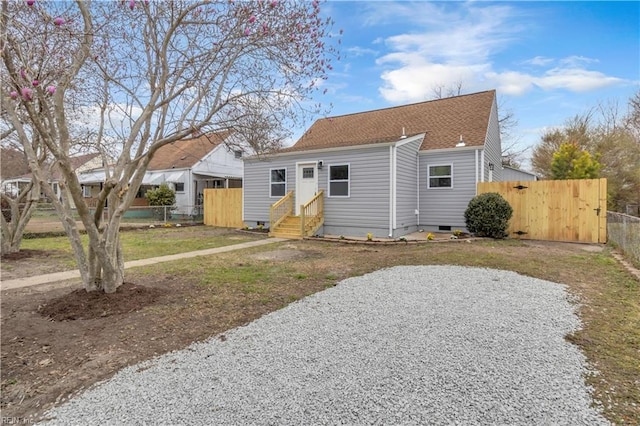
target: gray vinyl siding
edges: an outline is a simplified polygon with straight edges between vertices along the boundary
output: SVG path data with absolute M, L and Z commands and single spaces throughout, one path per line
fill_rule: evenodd
M 296 179 L 296 163 L 308 161 L 313 162 L 321 160 L 324 167 L 318 171 L 318 189 L 325 191 L 324 205 L 325 215 L 324 233 L 334 235 L 365 236 L 369 231 L 377 237 L 387 236 L 389 225 L 389 160 L 389 146 L 332 151 L 316 152 L 310 151 L 288 155 L 274 156 L 261 159 L 246 159 L 244 167 L 244 198 L 243 219 L 250 227 L 258 221 L 269 222 L 269 206 L 279 199 L 269 197 L 269 170 L 275 168 L 286 168 L 287 191 L 295 191 Z M 350 197 L 330 197 L 328 186 L 330 165 L 349 164 Z
M 421 152 L 420 157 L 419 183 L 420 187 L 420 214 L 419 227 L 426 230 L 437 231 L 439 226 L 451 226 L 451 229 L 465 229 L 464 213 L 470 200 L 476 195 L 475 154 L 474 149 L 457 152 L 453 151 L 439 152 Z M 428 188 L 428 166 L 452 164 L 453 168 L 453 188 Z
M 320 188 L 326 189 L 324 234 L 335 235 L 366 236 L 370 231 L 376 238 L 388 235 L 390 209 L 389 204 L 390 189 L 389 178 L 389 146 L 343 151 L 323 154 L 324 169 L 320 176 Z M 327 185 L 330 165 L 350 164 L 349 172 L 350 176 L 350 194 L 349 198 L 339 197 L 330 197 Z
M 294 166 L 289 165 L 287 162 L 262 159 L 245 159 L 244 166 L 243 191 L 243 221 L 250 226 L 255 226 L 257 221 L 268 223 L 269 219 L 269 207 L 279 198 L 270 198 L 270 170 L 274 168 L 286 168 L 287 172 L 286 177 L 287 181 L 285 191 L 287 192 L 292 190 L 290 176 L 294 171 Z M 295 188 L 295 180 L 293 184 Z
M 484 172 L 484 181 L 489 181 L 489 165 L 490 163 L 494 164 L 494 170 L 492 174 L 492 181 L 501 181 L 505 180 L 502 175 L 502 155 L 500 133 L 496 100 L 494 99 L 487 129 L 487 133 L 485 141 L 485 158 L 483 174 Z
M 417 153 L 423 139 L 420 139 L 401 146 L 397 148 L 396 153 L 396 219 L 395 223 L 397 231 L 394 236 L 400 236 L 417 229 L 418 222 L 418 218 L 414 212 L 418 209 L 417 170 Z
M 502 181 L 534 181 L 538 179 L 535 174 L 526 171 L 515 169 L 508 167 L 504 167 L 502 171 Z

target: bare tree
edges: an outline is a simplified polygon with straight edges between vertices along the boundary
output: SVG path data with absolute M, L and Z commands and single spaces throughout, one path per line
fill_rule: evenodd
M 625 120 L 626 127 L 631 131 L 635 138 L 640 145 L 640 89 L 635 94 L 629 101 L 629 112 Z
M 2 209 L 2 214 L 0 218 L 0 229 L 2 238 L 0 251 L 2 255 L 19 252 L 24 232 L 40 200 L 40 183 L 33 179 L 21 185 L 17 185 L 9 190 L 5 187 L 0 194 Z M 18 133 L 15 127 L 11 126 L 6 118 L 10 114 L 16 114 L 16 111 L 9 112 L 5 110 L 5 106 L 9 107 L 16 106 L 9 103 L 2 102 L 1 124 L 4 130 L 1 135 L 0 140 L 3 149 L 2 170 L 14 168 L 14 172 L 18 170 L 25 173 L 23 169 L 24 163 L 29 162 L 22 148 L 23 144 L 29 144 L 35 154 L 35 161 L 43 170 L 47 164 L 47 151 L 41 142 L 41 138 L 31 131 Z M 10 159 L 4 156 L 9 154 Z M 13 161 L 17 164 L 9 164 Z
M 629 124 L 633 118 L 633 108 L 626 117 L 621 113 L 616 102 L 602 103 L 583 114 L 571 118 L 560 128 L 549 130 L 542 136 L 541 141 L 533 150 L 532 163 L 535 172 L 545 178 L 550 178 L 553 156 L 559 149 L 562 144 L 569 143 L 576 144 L 579 148 L 588 152 L 601 164 L 600 176 L 607 178 L 608 194 L 608 208 L 617 211 L 625 211 L 626 204 L 640 204 L 640 144 Z
M 582 115 L 577 115 L 566 121 L 564 127 L 549 129 L 542 135 L 540 143 L 534 147 L 532 154 L 531 162 L 533 170 L 537 175 L 544 179 L 551 177 L 551 165 L 554 153 L 557 152 L 562 144 L 568 142 L 576 143 L 579 147 L 593 153 L 591 149 L 591 129 L 593 118 L 593 110 L 591 110 Z
M 127 1 L 106 3 L 77 1 L 71 2 L 3 3 L 2 27 L 9 29 L 2 35 L 4 71 L 11 90 L 17 94 L 4 102 L 14 102 L 26 115 L 26 120 L 17 114 L 9 114 L 10 123 L 20 132 L 25 132 L 25 120 L 31 124 L 51 153 L 67 184 L 62 199 L 53 201 L 72 244 L 85 289 L 114 292 L 124 279 L 124 262 L 119 237 L 120 220 L 134 199 L 152 157 L 160 147 L 175 141 L 211 132 L 231 131 L 240 136 L 247 134 L 246 142 L 256 151 L 278 147 L 287 125 L 319 108 L 306 100 L 327 76 L 335 50 L 329 43 L 332 20 L 321 18 L 319 3 L 266 1 L 252 3 L 225 1 Z M 118 154 L 113 165 L 105 170 L 106 175 L 95 211 L 90 210 L 82 195 L 81 186 L 68 160 L 75 142 L 69 131 L 70 123 L 66 112 L 81 94 L 85 107 L 98 117 L 95 137 L 101 147 L 116 145 Z M 56 59 L 36 66 L 26 62 L 24 52 L 35 47 Z M 73 216 L 69 197 L 73 200 L 88 237 L 87 247 L 83 245 Z M 43 184 L 43 170 L 33 162 L 33 174 Z M 108 207 L 108 222 L 102 223 L 104 205 Z M 39 114 L 34 107 L 35 99 L 45 107 Z M 36 155 L 26 144 L 25 150 L 30 160 Z M 31 82 L 37 77 L 46 83 L 35 86 Z M 46 194 L 52 191 L 48 185 L 42 185 Z
M 463 81 L 458 81 L 447 86 L 444 84 L 437 84 L 432 87 L 432 95 L 431 99 L 442 99 L 450 97 L 458 96 L 463 94 Z

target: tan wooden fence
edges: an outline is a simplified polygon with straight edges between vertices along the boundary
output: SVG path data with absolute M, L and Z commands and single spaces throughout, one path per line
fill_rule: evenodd
M 231 188 L 229 189 L 204 189 L 204 224 L 212 226 L 229 227 L 242 228 L 244 225 L 242 218 L 242 208 L 243 188 Z
M 483 182 L 478 184 L 478 193 L 497 192 L 507 200 L 514 210 L 508 229 L 509 236 L 513 238 L 596 243 L 605 243 L 607 239 L 607 179 L 586 179 L 581 180 L 516 181 L 506 182 Z

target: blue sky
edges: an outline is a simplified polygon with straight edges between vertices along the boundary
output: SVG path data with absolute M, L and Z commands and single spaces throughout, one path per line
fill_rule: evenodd
M 513 111 L 518 122 L 515 132 L 520 149 L 535 145 L 546 128 L 562 125 L 570 117 L 583 113 L 600 102 L 618 101 L 625 109 L 627 101 L 640 87 L 640 2 L 469 2 L 331 1 L 323 5 L 323 12 L 335 19 L 335 31 L 343 29 L 341 48 L 342 57 L 323 86 L 328 92 L 321 97 L 322 103 L 333 103 L 330 115 L 338 115 L 433 99 L 436 86 L 452 87 L 461 82 L 463 94 L 496 88 L 500 106 Z

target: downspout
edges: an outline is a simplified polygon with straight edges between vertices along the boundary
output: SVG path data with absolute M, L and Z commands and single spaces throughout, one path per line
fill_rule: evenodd
M 389 189 L 390 193 L 389 194 L 389 238 L 393 237 L 393 224 L 394 220 L 393 215 L 394 207 L 393 209 L 394 199 L 394 191 L 393 193 L 394 185 L 394 145 L 389 145 L 389 168 L 390 172 Z
M 479 150 L 475 150 L 475 186 L 476 196 L 477 194 L 477 190 L 479 179 L 479 161 L 478 154 Z
M 420 226 L 420 215 L 419 217 L 420 211 L 420 179 L 419 158 L 419 152 L 420 151 L 416 152 L 416 179 L 417 199 L 416 212 L 415 210 L 416 216 L 416 226 Z
M 392 208 L 393 220 L 393 229 L 397 229 L 397 145 L 394 145 L 393 153 L 393 204 Z
M 484 182 L 485 180 L 484 175 L 485 155 L 485 149 L 481 150 L 481 169 L 480 167 L 481 173 L 481 180 L 479 181 Z
M 186 206 L 186 211 L 182 212 L 188 214 L 189 214 L 189 211 L 195 206 L 195 202 L 197 195 L 196 193 L 195 195 L 195 188 L 193 174 L 191 168 L 189 168 L 187 172 L 188 177 L 187 180 L 188 184 L 189 182 L 189 186 L 188 191 L 185 187 L 186 193 L 186 194 L 190 194 L 188 193 L 194 194 L 192 199 L 193 203 L 189 200 L 188 195 L 187 198 L 187 203 L 191 204 Z

